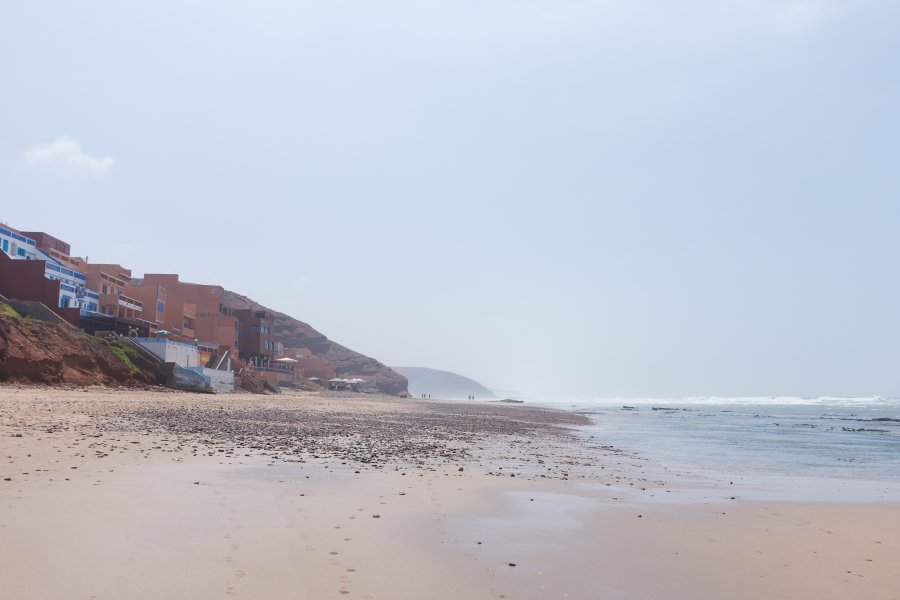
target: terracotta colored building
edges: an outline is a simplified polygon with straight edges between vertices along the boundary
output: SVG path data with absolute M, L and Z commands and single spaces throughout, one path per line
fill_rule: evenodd
M 37 247 L 41 249 L 48 250 L 52 249 L 67 256 L 71 255 L 71 248 L 69 244 L 46 233 L 42 232 L 28 232 L 22 231 L 21 233 L 37 242 Z
M 233 349 L 237 348 L 238 333 L 237 318 L 229 313 L 223 304 L 224 289 L 220 286 L 180 282 L 178 274 L 145 274 L 144 278 L 132 278 L 126 287 L 127 295 L 142 302 L 144 319 L 156 323 L 158 327 L 178 334 L 184 338 L 210 342 Z
M 73 259 L 81 263 L 80 271 L 86 275 L 88 287 L 99 292 L 99 313 L 129 320 L 138 320 L 143 319 L 143 304 L 140 300 L 127 296 L 127 290 L 131 280 L 131 271 L 117 264 L 95 264 L 85 262 L 81 259 Z
M 298 361 L 297 365 L 304 377 L 311 378 L 318 378 L 326 381 L 336 377 L 336 372 L 333 366 L 328 360 L 318 356 L 313 355 L 309 349 L 305 348 L 284 348 L 281 354 L 282 357 L 291 358 Z

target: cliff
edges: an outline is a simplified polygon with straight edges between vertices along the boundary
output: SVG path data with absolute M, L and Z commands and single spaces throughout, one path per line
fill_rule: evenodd
M 409 393 L 414 397 L 418 397 L 422 394 L 430 394 L 432 398 L 449 399 L 466 399 L 470 396 L 474 396 L 477 400 L 493 399 L 497 396 L 490 390 L 476 381 L 452 372 L 420 367 L 391 367 L 396 371 L 407 377 L 409 384 Z
M 0 301 L 0 382 L 40 384 L 104 385 L 111 386 L 153 384 L 162 384 L 164 379 L 156 364 L 148 361 L 132 349 L 114 341 L 110 342 L 90 336 L 71 327 L 21 317 L 7 305 Z
M 332 341 L 309 325 L 290 316 L 264 306 L 245 296 L 226 290 L 222 299 L 227 308 L 249 308 L 266 310 L 274 315 L 274 330 L 277 339 L 287 347 L 308 349 L 313 355 L 322 358 L 332 365 L 338 377 L 345 378 L 360 378 L 365 380 L 370 388 L 386 394 L 396 395 L 407 390 L 408 381 L 405 377 L 374 359 L 358 353 Z

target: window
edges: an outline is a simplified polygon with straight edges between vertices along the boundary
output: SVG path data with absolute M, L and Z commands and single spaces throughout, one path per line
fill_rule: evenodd
M 165 310 L 165 303 L 161 301 L 157 301 L 157 311 L 159 315 L 164 314 Z

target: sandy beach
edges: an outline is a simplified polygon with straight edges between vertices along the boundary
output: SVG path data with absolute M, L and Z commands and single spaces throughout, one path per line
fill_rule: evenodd
M 277 396 L 209 395 L 85 388 L 1 387 L 0 398 L 0 597 L 5 599 L 370 598 L 626 598 L 900 598 L 900 500 L 891 490 L 867 501 L 787 501 L 723 481 L 701 487 L 673 478 L 650 477 L 653 465 L 573 432 L 586 418 L 571 412 L 496 403 L 424 402 L 358 395 L 286 394 Z

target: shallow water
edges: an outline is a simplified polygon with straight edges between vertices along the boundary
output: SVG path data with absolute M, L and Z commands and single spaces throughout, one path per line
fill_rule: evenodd
M 862 399 L 856 400 L 824 399 L 818 401 L 761 404 L 741 401 L 713 403 L 684 400 L 624 402 L 614 405 L 609 402 L 586 403 L 572 407 L 592 418 L 596 424 L 583 428 L 584 434 L 682 474 L 715 478 L 734 476 L 799 476 L 821 478 L 855 478 L 900 479 L 900 400 Z

